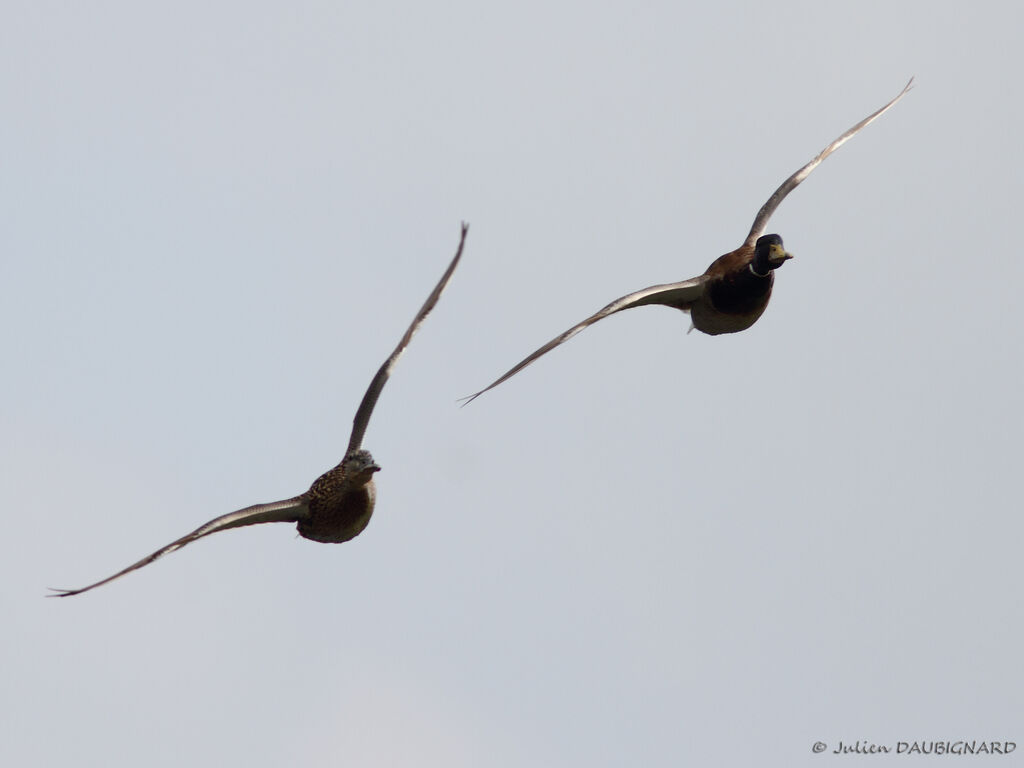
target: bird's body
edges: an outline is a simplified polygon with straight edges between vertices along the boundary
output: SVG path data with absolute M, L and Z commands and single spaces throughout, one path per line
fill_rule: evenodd
M 323 543 L 343 543 L 359 535 L 368 525 L 376 504 L 376 485 L 372 479 L 364 485 L 317 501 L 315 512 L 312 508 L 309 518 L 297 520 L 297 530 L 304 538 Z
M 307 513 L 297 520 L 298 533 L 308 539 L 324 543 L 341 543 L 352 539 L 365 529 L 372 515 L 376 500 L 376 488 L 372 475 L 379 469 L 367 451 L 361 451 L 363 464 L 358 468 L 352 467 L 353 459 L 360 458 L 355 455 L 350 456 L 336 467 L 321 475 L 304 495 Z
M 363 436 L 378 398 L 395 364 L 426 317 L 435 306 L 461 258 L 468 227 L 463 223 L 460 241 L 455 256 L 394 350 L 374 376 L 357 410 L 347 450 L 341 462 L 317 478 L 306 492 L 288 499 L 249 507 L 218 517 L 113 575 L 81 589 L 69 590 L 54 590 L 53 596 L 64 597 L 79 594 L 112 581 L 202 537 L 231 528 L 274 522 L 296 523 L 299 534 L 307 539 L 324 543 L 340 543 L 348 541 L 359 535 L 368 525 L 375 507 L 376 491 L 373 476 L 380 469 L 369 452 L 361 447 Z
M 595 322 L 623 310 L 654 304 L 670 307 L 690 313 L 693 327 L 707 334 L 716 335 L 743 331 L 753 325 L 765 311 L 772 292 L 775 270 L 791 257 L 782 247 L 781 236 L 765 233 L 768 221 L 781 202 L 827 157 L 861 130 L 895 105 L 911 87 L 912 79 L 895 98 L 839 136 L 814 158 L 786 179 L 759 210 L 747 236 L 739 247 L 715 260 L 702 275 L 685 281 L 652 286 L 619 298 L 541 347 L 489 385 L 465 399 L 467 403 L 510 378 L 536 360 Z
M 614 302 L 581 324 L 588 324 L 622 309 L 655 304 L 680 310 L 690 314 L 693 328 L 710 335 L 738 332 L 750 327 L 766 309 L 772 291 L 774 272 L 771 267 L 765 275 L 756 274 L 750 268 L 755 252 L 753 244 L 745 245 L 716 259 L 701 276 L 685 282 L 654 286 Z M 615 306 L 628 299 L 628 306 Z M 559 337 L 562 343 L 568 338 Z
M 769 270 L 766 275 L 758 275 L 750 267 L 754 254 L 754 248 L 745 244 L 739 248 L 716 259 L 704 273 L 706 281 L 699 298 L 688 308 L 694 328 L 709 335 L 739 332 L 752 326 L 765 310 L 770 299 L 774 282 L 774 270 Z

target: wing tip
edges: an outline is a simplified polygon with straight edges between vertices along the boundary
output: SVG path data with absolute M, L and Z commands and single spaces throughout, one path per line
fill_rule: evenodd
M 70 589 L 54 588 L 46 587 L 53 594 L 47 594 L 43 597 L 50 598 L 59 598 L 71 596 L 79 594 L 90 588 L 76 589 Z
M 458 403 L 460 408 L 464 408 L 485 392 L 487 391 L 486 389 L 477 392 L 471 395 L 457 398 L 456 402 Z

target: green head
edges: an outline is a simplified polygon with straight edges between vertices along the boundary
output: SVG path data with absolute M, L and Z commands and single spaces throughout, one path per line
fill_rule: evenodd
M 782 238 L 777 234 L 762 235 L 756 242 L 750 268 L 756 274 L 763 277 L 769 275 L 771 271 L 778 268 L 787 260 L 794 257 L 784 249 Z

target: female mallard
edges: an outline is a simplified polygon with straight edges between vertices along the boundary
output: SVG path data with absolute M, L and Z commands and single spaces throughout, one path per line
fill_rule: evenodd
M 461 258 L 468 227 L 463 223 L 458 248 L 448 267 L 394 350 L 372 380 L 356 412 L 347 450 L 341 463 L 315 480 L 308 491 L 285 500 L 252 506 L 218 517 L 113 575 L 84 588 L 69 590 L 54 590 L 52 597 L 76 595 L 112 581 L 198 539 L 223 530 L 262 523 L 281 522 L 297 523 L 298 533 L 304 537 L 318 542 L 339 543 L 352 539 L 365 529 L 374 510 L 376 494 L 373 476 L 380 469 L 369 452 L 361 448 L 362 440 L 375 404 L 395 364 L 428 314 L 434 308 Z

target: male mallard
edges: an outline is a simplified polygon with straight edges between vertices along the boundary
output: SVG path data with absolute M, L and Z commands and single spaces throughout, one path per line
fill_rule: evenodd
M 716 259 L 702 275 L 685 281 L 652 286 L 619 298 L 541 347 L 485 388 L 465 399 L 466 403 L 502 383 L 545 354 L 566 341 L 588 326 L 616 312 L 640 306 L 657 304 L 675 308 L 690 313 L 693 328 L 711 335 L 739 332 L 748 328 L 763 314 L 771 295 L 775 270 L 793 256 L 784 250 L 782 238 L 776 234 L 764 234 L 768 221 L 783 200 L 826 158 L 861 130 L 895 105 L 912 86 L 913 77 L 902 91 L 892 100 L 838 137 L 809 162 L 787 178 L 760 209 L 746 238 L 739 248 Z

